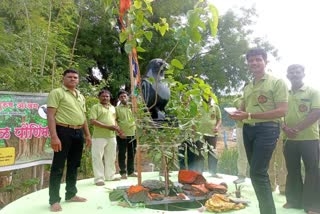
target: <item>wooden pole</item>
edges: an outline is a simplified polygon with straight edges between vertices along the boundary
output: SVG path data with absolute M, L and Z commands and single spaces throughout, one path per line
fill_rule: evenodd
M 37 171 L 36 166 L 33 166 L 32 169 L 32 178 L 36 178 L 37 176 Z M 36 192 L 37 190 L 37 184 L 34 184 L 33 187 L 33 191 Z
M 40 165 L 39 168 L 40 166 L 40 178 L 39 189 L 42 189 L 43 188 L 44 178 L 44 165 Z
M 131 87 L 131 91 L 132 111 L 134 115 L 136 115 L 138 106 L 137 103 L 137 96 L 135 92 L 137 81 L 138 78 L 140 82 L 140 74 L 137 56 L 136 55 L 135 49 L 132 49 L 130 53 L 128 55 L 129 65 L 130 77 Z M 141 152 L 139 144 L 139 137 L 140 136 L 136 135 L 136 142 L 137 146 L 136 153 L 136 165 L 138 177 L 138 185 L 141 185 L 141 156 Z M 122 11 L 122 13 L 126 11 L 130 8 L 131 2 L 131 0 L 125 1 L 127 2 L 123 1 L 120 0 L 120 21 L 123 14 L 121 16 L 121 10 L 124 9 L 124 11 Z M 134 76 L 133 65 L 132 61 L 134 60 L 135 61 L 137 70 L 136 76 Z M 130 21 L 127 15 L 126 20 L 126 26 L 130 26 Z M 132 41 L 132 36 L 130 33 L 128 36 L 128 41 Z M 122 29 L 124 32 L 125 30 L 125 26 L 121 21 Z M 128 8 L 121 8 L 121 2 L 123 6 Z
M 135 81 L 133 73 L 133 66 L 132 62 L 133 56 L 132 52 L 128 54 L 129 62 L 130 72 L 131 90 L 131 94 L 132 108 L 133 114 L 136 114 L 138 109 L 137 102 L 137 98 L 135 94 Z M 137 145 L 136 154 L 136 165 L 138 177 L 138 185 L 141 185 L 142 181 L 141 172 L 141 150 L 139 144 L 139 138 L 137 134 L 136 136 L 136 141 Z M 129 35 L 129 40 L 131 39 L 131 35 Z

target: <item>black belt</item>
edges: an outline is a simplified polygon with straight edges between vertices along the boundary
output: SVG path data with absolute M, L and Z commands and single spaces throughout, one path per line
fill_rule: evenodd
M 247 123 L 243 124 L 246 125 L 250 127 L 259 127 L 257 126 L 264 127 L 279 127 L 279 123 L 275 122 L 259 122 L 255 123 L 249 123 L 251 124 Z
M 83 127 L 83 125 L 72 125 L 60 123 L 56 123 L 57 126 L 60 126 L 73 129 L 82 129 Z

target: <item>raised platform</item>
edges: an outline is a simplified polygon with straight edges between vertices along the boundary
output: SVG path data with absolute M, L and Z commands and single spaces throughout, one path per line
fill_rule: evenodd
M 100 187 L 93 185 L 93 179 L 89 179 L 78 181 L 78 196 L 87 197 L 88 201 L 84 203 L 68 203 L 63 200 L 62 199 L 61 204 L 63 211 L 57 213 L 66 214 L 101 214 L 112 213 L 121 214 L 136 213 L 143 214 L 156 213 L 160 214 L 165 213 L 201 213 L 196 209 L 191 209 L 183 211 L 167 211 L 142 208 L 127 208 L 118 206 L 118 202 L 110 202 L 108 196 L 108 191 L 118 186 L 137 185 L 137 178 L 129 178 L 126 180 L 107 182 L 105 186 Z M 48 196 L 48 189 L 44 189 L 28 195 L 27 195 L 9 204 L 0 211 L 0 214 L 23 214 L 27 213 L 38 214 L 53 213 L 49 211 Z M 259 212 L 258 203 L 251 184 L 250 179 L 246 179 L 246 182 L 241 185 L 243 185 L 242 194 L 243 199 L 252 201 L 249 206 L 242 210 L 228 212 L 228 214 L 258 214 Z M 274 198 L 278 214 L 305 214 L 304 210 L 288 210 L 281 207 L 285 202 L 285 197 L 276 192 L 274 192 Z M 204 175 L 209 182 L 218 183 L 225 182 L 229 185 L 228 192 L 234 197 L 235 186 L 232 181 L 236 179 L 236 176 L 222 175 L 223 179 L 210 178 L 208 173 L 204 173 Z M 142 180 L 151 179 L 159 179 L 159 172 L 148 172 L 142 174 Z M 173 182 L 177 181 L 177 172 L 172 172 L 170 178 Z M 64 197 L 64 183 L 61 186 L 61 196 Z M 205 213 L 209 213 L 207 210 Z

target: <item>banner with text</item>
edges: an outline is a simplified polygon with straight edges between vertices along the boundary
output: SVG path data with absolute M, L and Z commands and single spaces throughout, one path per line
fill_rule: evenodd
M 43 164 L 47 164 L 51 163 L 53 153 L 49 143 L 50 141 L 50 136 L 47 124 L 47 108 L 46 104 L 47 98 L 47 94 L 22 93 L 16 92 L 6 92 L 0 91 L 0 172 L 33 166 Z

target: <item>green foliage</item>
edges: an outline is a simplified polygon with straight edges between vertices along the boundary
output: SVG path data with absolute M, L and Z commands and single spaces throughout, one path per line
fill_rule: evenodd
M 193 128 L 197 124 L 199 115 L 201 108 L 205 108 L 208 109 L 207 103 L 202 100 L 212 96 L 217 101 L 216 97 L 212 92 L 211 87 L 208 85 L 201 79 L 197 77 L 188 77 L 186 84 L 183 84 L 173 79 L 173 78 L 170 74 L 167 79 L 172 95 L 167 107 L 167 112 L 168 122 L 162 122 L 159 124 L 153 122 L 147 112 L 143 102 L 139 102 L 138 111 L 136 115 L 137 119 L 137 135 L 141 144 L 146 146 L 153 161 L 153 163 L 160 165 L 164 155 L 168 161 L 167 165 L 171 168 L 178 168 L 177 157 L 177 148 L 183 141 L 188 140 L 194 137 Z M 171 66 L 172 69 L 175 66 Z
M 90 148 L 85 148 L 82 155 L 81 164 L 78 171 L 79 173 L 78 178 L 85 179 L 85 178 L 89 178 L 93 177 L 92 157 L 92 156 Z
M 70 50 L 68 41 L 75 26 L 74 19 L 78 17 L 74 10 L 75 4 L 70 0 L 53 1 L 49 0 L 40 1 L 32 0 L 28 1 L 10 0 L 4 0 L 0 2 L 0 37 L 6 42 L 0 44 L 0 61 L 5 63 L 0 63 L 0 68 L 1 72 L 0 79 L 0 90 L 5 90 L 27 92 L 47 92 L 59 84 L 61 80 L 59 77 L 62 71 L 56 67 L 67 68 L 70 58 Z
M 217 36 L 213 41 L 208 40 L 205 48 L 195 54 L 185 67 L 185 71 L 187 75 L 196 73 L 201 74 L 207 78 L 207 82 L 212 86 L 214 92 L 219 95 L 227 95 L 231 92 L 237 92 L 241 91 L 243 84 L 250 79 L 249 73 L 248 75 L 245 54 L 251 46 L 259 46 L 264 48 L 270 53 L 276 57 L 277 52 L 275 48 L 269 43 L 260 38 L 256 38 L 252 37 L 252 31 L 251 27 L 254 22 L 253 20 L 257 15 L 254 8 L 249 9 L 242 9 L 239 11 L 234 11 L 230 10 L 219 18 L 219 22 Z
M 218 172 L 221 173 L 231 175 L 237 175 L 237 162 L 238 154 L 237 149 L 225 149 L 221 155 L 218 162 Z
M 39 184 L 39 179 L 37 178 L 33 178 L 31 179 L 23 180 L 22 182 L 15 184 L 8 185 L 0 189 L 0 192 L 10 192 L 19 191 L 17 190 L 24 192 L 24 193 L 29 191 L 30 188 L 34 185 Z

